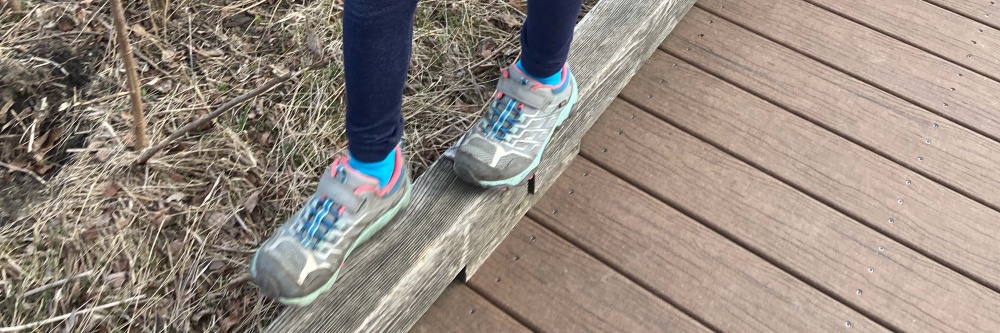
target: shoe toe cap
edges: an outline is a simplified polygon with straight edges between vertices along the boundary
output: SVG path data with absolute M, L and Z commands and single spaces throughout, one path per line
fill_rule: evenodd
M 310 294 L 317 289 L 333 274 L 332 270 L 319 268 L 308 272 L 301 284 L 299 283 L 300 275 L 304 270 L 304 260 L 295 256 L 282 255 L 280 251 L 270 251 L 257 250 L 251 268 L 251 277 L 253 281 L 267 297 L 277 300 L 301 298 Z

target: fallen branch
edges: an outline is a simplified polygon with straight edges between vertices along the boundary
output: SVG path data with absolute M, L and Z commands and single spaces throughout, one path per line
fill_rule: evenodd
M 139 165 L 145 164 L 155 153 L 161 150 L 174 141 L 188 132 L 217 117 L 228 110 L 238 105 L 271 89 L 279 84 L 298 76 L 307 71 L 325 66 L 328 62 L 326 59 L 300 70 L 292 71 L 272 79 L 260 86 L 227 102 L 211 112 L 181 127 L 165 139 L 142 153 L 134 164 Z
M 120 0 L 111 0 L 114 24 L 120 51 L 125 66 L 131 99 L 131 109 L 133 118 L 135 122 L 134 130 L 136 139 L 135 146 L 135 150 L 142 150 L 148 146 L 148 139 L 146 135 L 146 127 L 142 104 L 139 81 L 135 63 L 126 29 L 127 25 L 124 16 L 124 10 Z
M 61 321 L 69 318 L 73 316 L 86 314 L 92 312 L 98 311 L 117 306 L 126 303 L 130 303 L 145 298 L 145 295 L 140 295 L 124 300 L 110 303 L 96 307 L 73 312 L 50 318 L 40 321 L 17 326 L 4 327 L 0 327 L 0 333 L 15 332 L 35 328 L 44 325 Z
M 0 166 L 8 169 L 12 171 L 16 171 L 24 173 L 32 177 L 43 185 L 47 184 L 47 182 L 34 172 L 23 168 L 0 162 Z

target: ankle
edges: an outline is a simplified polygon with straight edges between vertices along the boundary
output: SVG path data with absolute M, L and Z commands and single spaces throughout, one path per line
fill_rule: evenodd
M 545 76 L 540 76 L 530 72 L 523 67 L 521 60 L 518 60 L 515 64 L 521 71 L 531 78 L 543 84 L 548 85 L 556 85 L 562 82 L 563 70 L 565 69 L 561 69 L 555 73 L 551 75 Z
M 380 182 L 379 187 L 386 187 L 393 177 L 396 167 L 397 149 L 392 149 L 388 155 L 380 160 L 372 162 L 365 162 L 351 156 L 348 162 L 350 167 L 366 175 L 375 178 Z

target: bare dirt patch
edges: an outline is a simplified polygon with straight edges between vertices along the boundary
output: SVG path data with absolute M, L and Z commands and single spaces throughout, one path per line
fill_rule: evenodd
M 101 42 L 93 39 L 76 46 L 71 46 L 57 39 L 40 39 L 35 41 L 23 42 L 12 52 L 10 57 L 0 60 L 0 162 L 5 172 L 0 174 L 0 197 L 5 198 L 0 204 L 0 226 L 13 219 L 28 200 L 36 196 L 47 178 L 58 171 L 60 166 L 68 161 L 68 149 L 80 148 L 84 136 L 78 132 L 82 125 L 73 114 L 74 103 L 86 98 L 96 59 L 94 51 Z

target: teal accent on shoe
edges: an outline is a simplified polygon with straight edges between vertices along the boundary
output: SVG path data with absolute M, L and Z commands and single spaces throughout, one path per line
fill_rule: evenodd
M 550 76 L 546 77 L 539 77 L 533 74 L 526 71 L 522 65 L 521 61 L 519 59 L 516 63 L 517 68 L 526 74 L 531 78 L 543 84 L 548 85 L 555 85 L 560 83 L 562 78 L 562 70 L 561 70 Z
M 365 175 L 378 179 L 380 183 L 379 187 L 385 187 L 391 179 L 395 171 L 396 149 L 393 149 L 383 160 L 374 162 L 365 162 L 357 160 L 352 155 L 348 162 L 351 167 Z
M 410 202 L 412 193 L 412 186 L 409 186 L 405 189 L 404 196 L 399 203 L 376 220 L 376 222 L 366 228 L 355 242 L 351 246 L 345 254 L 344 259 L 345 262 L 356 248 L 365 242 L 408 206 Z M 280 298 L 279 302 L 286 305 L 304 306 L 312 303 L 317 298 L 328 291 L 335 284 L 346 265 L 341 264 L 330 280 L 325 283 L 322 287 L 311 293 L 305 296 L 296 298 Z M 251 270 L 255 273 L 255 267 L 251 266 Z

